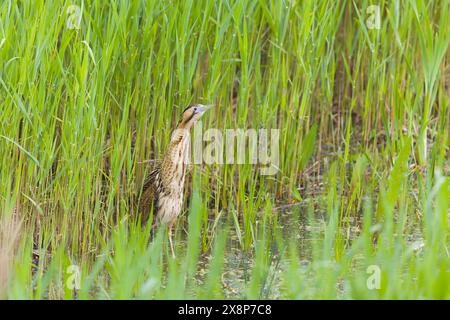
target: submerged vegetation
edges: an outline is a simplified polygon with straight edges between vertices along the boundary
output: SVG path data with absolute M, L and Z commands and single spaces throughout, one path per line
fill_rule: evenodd
M 449 179 L 450 26 L 449 1 L 285 1 L 281 0 L 91 1 L 3 0 L 0 9 L 0 298 L 50 299 L 273 298 L 302 299 L 450 298 Z M 197 164 L 190 174 L 183 213 L 177 221 L 175 235 L 177 258 L 171 258 L 166 229 L 151 234 L 151 225 L 137 222 L 135 198 L 153 161 L 161 158 L 182 110 L 191 103 L 214 103 L 217 107 L 203 119 L 203 128 L 279 129 L 279 169 L 275 175 L 263 175 L 254 164 Z

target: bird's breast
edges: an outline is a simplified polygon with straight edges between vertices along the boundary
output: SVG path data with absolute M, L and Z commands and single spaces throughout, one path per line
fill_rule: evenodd
M 181 211 L 183 200 L 184 187 L 186 168 L 189 162 L 189 151 L 190 153 L 189 145 L 190 141 L 188 136 L 182 138 L 177 144 L 172 145 L 163 165 L 162 171 L 163 191 L 160 195 L 158 201 L 158 215 L 161 223 L 169 223 L 179 215 Z
M 189 146 L 189 136 L 187 136 L 182 138 L 180 142 L 176 144 L 172 150 L 171 159 L 171 166 L 170 164 L 171 171 L 170 176 L 171 174 L 171 179 L 170 183 L 173 189 L 177 191 L 181 188 L 182 191 L 185 177 L 186 168 L 189 163 L 189 155 L 190 151 Z

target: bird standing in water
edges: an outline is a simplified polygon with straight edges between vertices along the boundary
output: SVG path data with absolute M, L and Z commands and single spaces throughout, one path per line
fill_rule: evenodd
M 139 207 L 143 222 L 147 220 L 152 208 L 155 215 L 155 226 L 162 224 L 168 225 L 169 231 L 169 239 L 172 255 L 175 256 L 172 238 L 172 230 L 177 217 L 180 214 L 183 202 L 184 186 L 187 165 L 190 163 L 190 130 L 193 126 L 211 106 L 197 104 L 189 107 L 184 110 L 182 117 L 171 137 L 170 143 L 163 158 L 161 166 L 150 172 L 149 176 L 145 179 L 141 196 L 139 203 Z

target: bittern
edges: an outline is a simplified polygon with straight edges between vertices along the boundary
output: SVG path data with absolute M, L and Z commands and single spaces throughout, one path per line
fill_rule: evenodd
M 148 176 L 144 181 L 143 188 L 139 204 L 139 209 L 142 216 L 142 220 L 147 220 L 150 212 L 153 208 L 155 219 L 154 227 L 161 224 L 168 225 L 168 232 L 171 251 L 175 258 L 172 236 L 172 230 L 175 222 L 182 209 L 184 190 L 185 178 L 187 166 L 190 162 L 190 130 L 193 126 L 211 106 L 196 104 L 185 109 L 175 131 L 172 134 L 171 139 L 160 166 L 150 172 Z

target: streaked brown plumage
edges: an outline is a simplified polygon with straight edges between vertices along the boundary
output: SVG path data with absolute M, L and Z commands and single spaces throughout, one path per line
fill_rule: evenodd
M 169 226 L 169 239 L 173 256 L 174 254 L 172 239 L 172 229 L 178 215 L 180 214 L 183 202 L 184 186 L 186 170 L 189 163 L 190 151 L 190 130 L 194 124 L 198 121 L 209 106 L 197 104 L 189 107 L 183 113 L 182 118 L 172 135 L 170 143 L 163 158 L 161 166 L 153 170 L 144 181 L 143 189 L 139 203 L 139 209 L 142 216 L 142 220 L 147 220 L 152 209 L 155 217 L 154 222 L 155 225 L 164 224 Z

